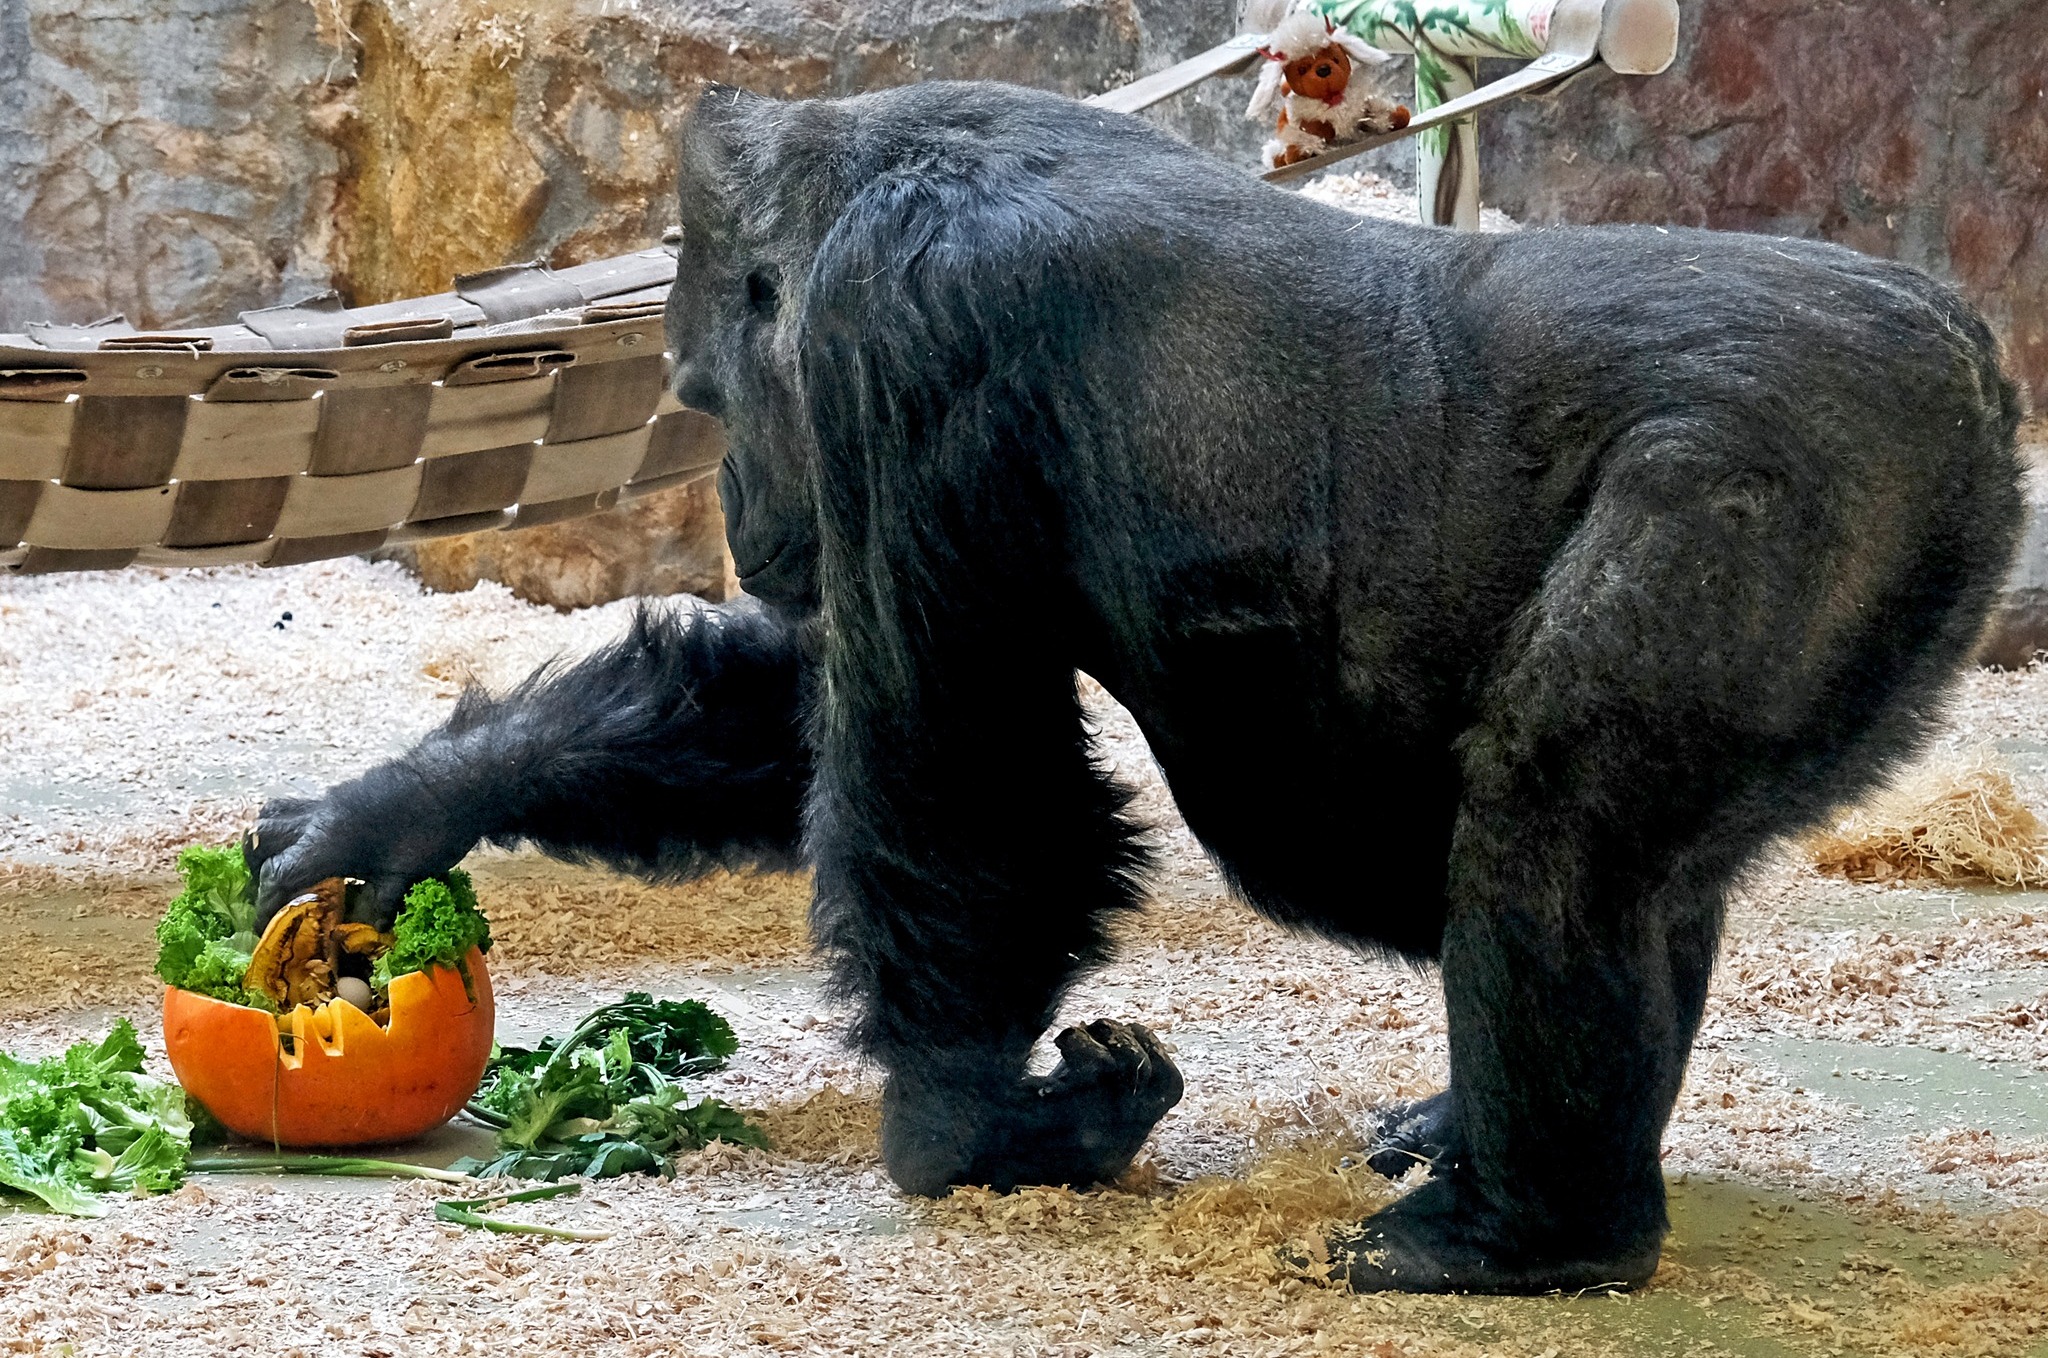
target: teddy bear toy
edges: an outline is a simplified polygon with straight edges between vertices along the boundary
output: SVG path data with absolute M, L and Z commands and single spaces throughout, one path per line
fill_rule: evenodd
M 1410 110 L 1368 90 L 1352 79 L 1356 64 L 1387 61 L 1390 56 L 1311 11 L 1297 10 L 1278 23 L 1258 51 L 1268 59 L 1245 116 L 1254 120 L 1267 117 L 1277 103 L 1276 137 L 1264 146 L 1264 158 L 1270 169 L 1292 164 L 1335 144 L 1406 127 Z

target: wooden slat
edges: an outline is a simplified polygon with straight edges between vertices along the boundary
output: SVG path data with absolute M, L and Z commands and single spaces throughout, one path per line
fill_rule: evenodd
M 672 415 L 660 416 L 653 424 L 646 458 L 630 479 L 636 481 L 665 477 L 687 472 L 707 472 L 716 468 L 727 448 L 724 425 L 702 412 L 686 409 Z
M 133 564 L 143 566 L 190 568 L 242 564 L 268 564 L 278 545 L 274 539 L 215 546 L 197 547 L 181 547 L 161 546 L 142 548 L 136 553 Z
M 1263 34 L 1239 34 L 1227 42 L 1131 84 L 1093 96 L 1085 103 L 1118 112 L 1135 113 L 1211 78 L 1241 73 L 1261 59 L 1255 48 L 1265 39 Z
M 11 549 L 19 544 L 42 492 L 49 483 L 44 480 L 0 480 L 0 549 Z
M 435 390 L 431 385 L 413 385 L 324 392 L 320 402 L 320 419 L 307 470 L 317 477 L 391 470 L 415 463 L 427 433 Z
M 117 397 L 83 396 L 78 403 L 62 478 L 68 486 L 84 489 L 115 490 L 164 485 L 177 458 L 189 404 L 184 396 Z
M 419 454 L 430 459 L 538 441 L 546 434 L 551 420 L 555 378 L 551 376 L 535 380 L 452 387 L 440 384 L 431 387 L 432 405 L 426 433 Z
M 514 445 L 429 460 L 422 464 L 423 475 L 418 497 L 405 520 L 423 520 L 506 509 L 517 501 L 533 460 L 535 444 Z
M 648 423 L 664 388 L 668 361 L 656 351 L 639 358 L 602 363 L 579 364 L 559 374 L 551 421 L 544 440 L 548 443 L 568 443 L 636 429 Z
M 135 562 L 139 549 L 103 549 L 81 550 L 45 547 L 31 547 L 24 552 L 22 560 L 13 568 L 19 573 L 26 575 L 124 569 Z
M 521 503 L 513 517 L 511 529 L 521 529 L 561 522 L 610 509 L 619 502 L 620 490 L 614 487 L 596 494 L 579 496 L 542 503 Z
M 204 401 L 191 398 L 182 443 L 170 474 L 181 482 L 295 475 L 310 468 L 322 415 L 321 399 L 267 402 L 249 401 Z
M 0 478 L 51 480 L 61 475 L 68 452 L 78 400 L 52 401 L 0 401 Z
M 623 501 L 631 501 L 666 490 L 703 481 L 713 475 L 713 467 L 643 480 L 637 480 L 621 488 L 619 497 Z
M 384 531 L 405 520 L 418 495 L 421 478 L 420 463 L 394 469 L 347 476 L 301 476 L 292 479 L 275 531 L 280 538 L 325 537 Z
M 48 484 L 44 488 L 20 540 L 31 546 L 90 551 L 132 549 L 157 543 L 169 525 L 175 503 L 172 487 L 158 486 L 121 490 L 82 489 L 67 485 Z
M 180 482 L 170 524 L 160 542 L 166 547 L 194 548 L 258 542 L 272 536 L 294 478 L 288 475 L 264 478 Z
M 499 509 L 462 514 L 430 519 L 416 518 L 393 529 L 387 539 L 391 545 L 474 533 L 500 530 L 510 526 L 513 518 L 512 510 Z
M 574 442 L 535 446 L 525 484 L 516 497 L 521 503 L 555 501 L 617 488 L 633 477 L 645 461 L 653 426 L 645 424 L 628 432 Z
M 360 554 L 376 550 L 385 544 L 389 533 L 384 528 L 330 536 L 296 537 L 279 537 L 264 564 L 275 568 Z

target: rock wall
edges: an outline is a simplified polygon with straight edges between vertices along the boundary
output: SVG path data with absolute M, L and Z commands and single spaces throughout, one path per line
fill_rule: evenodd
M 1085 95 L 1222 40 L 1235 26 L 1236 0 L 880 0 L 845 7 L 790 0 L 0 0 L 0 329 L 48 319 L 81 323 L 115 310 L 146 326 L 199 322 L 338 284 L 356 305 L 444 289 L 454 273 L 527 257 L 565 264 L 646 246 L 669 223 L 674 131 L 689 90 L 706 77 L 785 96 L 828 95 L 929 78 L 999 78 Z M 1236 115 L 1244 81 L 1164 108 L 1161 120 L 1204 144 L 1250 146 Z
M 320 41 L 312 9 L 299 0 L 0 0 L 0 330 L 51 319 L 82 323 L 118 311 L 145 325 L 209 319 L 323 287 L 334 268 L 334 204 L 342 154 L 319 130 L 343 87 L 326 82 L 353 69 Z
M 1692 224 L 1832 239 L 1873 254 L 1906 260 L 1957 282 L 2001 332 L 2010 366 L 2040 409 L 2048 409 L 2048 5 L 2041 0 L 1684 0 L 1680 59 L 1670 72 L 1650 79 L 1590 76 L 1549 100 L 1526 101 L 1482 124 L 1482 174 L 1487 200 L 1526 222 L 1633 221 Z
M 431 590 L 462 593 L 485 579 L 502 582 L 518 597 L 564 609 L 590 606 L 637 595 L 694 594 L 717 602 L 737 593 L 713 480 L 708 479 L 647 497 L 600 514 L 512 532 L 479 533 L 392 551 L 391 555 L 409 564 Z

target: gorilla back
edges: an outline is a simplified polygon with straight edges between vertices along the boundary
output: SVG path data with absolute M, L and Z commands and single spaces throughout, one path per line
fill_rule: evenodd
M 709 92 L 684 139 L 683 242 L 669 325 L 679 395 L 728 422 L 722 489 L 737 568 L 768 612 L 683 624 L 651 618 L 622 646 L 495 701 L 479 697 L 412 753 L 315 803 L 275 807 L 259 827 L 266 902 L 330 865 L 396 880 L 492 836 L 660 874 L 806 855 L 817 867 L 815 924 L 863 1047 L 887 1069 L 883 1150 L 903 1187 L 1093 1181 L 1118 1174 L 1180 1091 L 1180 1075 L 1143 1027 L 1103 1022 L 1060 1034 L 1061 1066 L 1035 1078 L 1025 1060 L 1071 982 L 1106 956 L 1105 921 L 1140 901 L 1144 843 L 1089 751 L 1073 674 L 1093 673 L 1137 716 L 1190 825 L 1250 902 L 1283 922 L 1440 964 L 1450 1017 L 1451 1088 L 1390 1121 L 1389 1151 L 1427 1155 L 1432 1179 L 1336 1243 L 1357 1288 L 1535 1290 L 1638 1283 L 1652 1272 L 1666 1225 L 1657 1153 L 1704 1003 L 1728 881 L 1761 847 L 1865 789 L 1914 744 L 1981 624 L 2019 529 L 2014 399 L 1981 321 L 1922 274 L 1823 245 L 1648 228 L 1468 235 L 1361 220 L 1260 184 L 1130 119 L 1017 88 L 937 84 L 801 105 Z M 1361 877 L 1355 851 L 1364 831 L 1405 842 L 1411 867 Z M 402 850 L 376 841 L 378 818 L 410 827 Z

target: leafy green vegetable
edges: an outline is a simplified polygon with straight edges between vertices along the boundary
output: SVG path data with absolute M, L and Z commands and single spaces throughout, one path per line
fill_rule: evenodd
M 647 992 L 629 992 L 622 1000 L 599 1008 L 584 1018 L 567 1039 L 544 1038 L 537 1048 L 499 1047 L 493 1055 L 490 1071 L 506 1069 L 536 1072 L 559 1047 L 576 1048 L 616 1028 L 627 1032 L 633 1062 L 649 1065 L 666 1077 L 677 1078 L 718 1070 L 739 1046 L 730 1025 L 700 1000 L 656 1000 Z
M 414 885 L 407 894 L 393 925 L 393 944 L 374 964 L 370 984 L 379 991 L 387 989 L 393 977 L 437 966 L 462 971 L 467 984 L 466 956 L 472 947 L 487 954 L 492 945 L 488 923 L 479 910 L 469 874 L 458 868 L 449 870 L 445 878 L 429 878 Z
M 155 930 L 160 946 L 156 972 L 167 984 L 222 1000 L 272 1010 L 276 1007 L 264 994 L 246 990 L 241 982 L 257 944 L 253 882 L 238 844 L 214 847 L 193 845 L 180 852 L 177 864 L 185 889 L 171 903 Z
M 102 1043 L 78 1043 L 59 1056 L 31 1063 L 0 1053 L 0 1186 L 37 1197 L 57 1212 L 96 1217 L 106 1210 L 98 1195 L 111 1192 L 158 1192 L 177 1186 L 184 1176 L 193 1129 L 182 1090 L 142 1074 L 143 1053 L 132 1024 L 121 1018 Z
M 677 1151 L 701 1147 L 716 1139 L 765 1148 L 766 1136 L 730 1106 L 710 1097 L 690 1103 L 675 1078 L 718 1068 L 738 1045 L 726 1021 L 697 1001 L 656 1001 L 647 993 L 635 992 L 588 1015 L 565 1040 L 546 1039 L 535 1049 L 501 1048 L 494 1052 L 482 1089 L 468 1111 L 498 1129 L 498 1155 L 487 1161 L 470 1158 L 456 1164 L 481 1178 L 502 1176 L 552 1180 L 574 1173 L 599 1178 L 634 1172 L 669 1172 L 669 1158 Z

